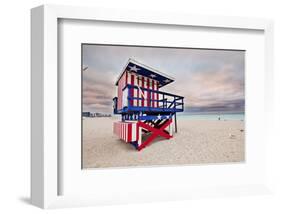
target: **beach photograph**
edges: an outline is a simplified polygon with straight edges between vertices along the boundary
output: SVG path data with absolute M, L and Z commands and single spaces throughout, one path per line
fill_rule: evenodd
M 81 69 L 82 88 L 81 117 L 82 125 L 81 129 L 82 169 L 142 167 L 153 166 L 175 166 L 182 165 L 244 163 L 245 157 L 245 50 L 225 50 L 167 47 L 158 47 L 88 44 L 82 44 Z

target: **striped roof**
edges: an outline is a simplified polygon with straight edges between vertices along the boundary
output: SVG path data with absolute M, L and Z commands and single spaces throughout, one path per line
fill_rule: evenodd
M 174 81 L 174 78 L 170 77 L 169 76 L 158 71 L 157 70 L 142 64 L 132 59 L 129 59 L 121 74 L 119 76 L 115 84 L 118 85 L 118 83 L 123 74 L 126 70 L 132 72 L 136 73 L 138 75 L 144 76 L 158 81 L 159 83 L 159 87 L 163 87 L 163 86 L 168 84 Z

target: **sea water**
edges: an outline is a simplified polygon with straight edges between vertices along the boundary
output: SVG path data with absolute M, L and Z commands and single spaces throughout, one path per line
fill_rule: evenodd
M 244 117 L 245 117 L 244 113 L 207 113 L 203 112 L 205 113 L 178 113 L 177 116 L 179 118 L 190 120 L 237 120 L 244 121 Z

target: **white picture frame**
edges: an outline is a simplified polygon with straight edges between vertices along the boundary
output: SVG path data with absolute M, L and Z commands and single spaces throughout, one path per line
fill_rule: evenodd
M 59 138 L 58 127 L 59 84 L 58 79 L 58 19 L 86 20 L 91 20 L 99 22 L 134 23 L 141 23 L 144 25 L 173 26 L 191 26 L 226 29 L 242 29 L 259 30 L 264 32 L 265 44 L 264 54 L 265 100 L 265 107 L 266 127 L 268 127 L 264 135 L 265 139 L 264 144 L 270 141 L 270 129 L 272 118 L 272 108 L 273 98 L 271 95 L 273 91 L 273 69 L 272 65 L 273 53 L 273 21 L 262 19 L 233 17 L 210 16 L 179 14 L 153 13 L 142 11 L 122 11 L 64 6 L 44 5 L 31 10 L 31 40 L 32 44 L 31 49 L 31 77 L 32 82 L 31 95 L 32 99 L 31 108 L 32 115 L 31 122 L 32 129 L 31 140 L 31 198 L 32 204 L 44 208 L 105 204 L 135 202 L 135 200 L 127 200 L 127 197 L 122 197 L 119 201 L 114 197 L 103 196 L 99 201 L 99 191 L 94 198 L 79 196 L 78 198 L 59 195 L 59 187 L 62 180 L 59 176 L 60 171 L 59 156 L 61 147 L 58 142 Z M 177 189 L 168 197 L 159 197 L 161 192 L 150 197 L 145 197 L 145 193 L 139 194 L 136 200 L 141 201 L 153 201 L 157 197 L 161 200 L 171 200 L 206 196 L 233 195 L 259 193 L 267 192 L 268 189 L 266 183 L 253 183 L 253 184 L 237 186 L 229 186 L 220 189 L 214 186 L 211 188 L 193 189 L 188 194 L 184 188 L 181 192 Z M 162 168 L 161 170 L 169 171 L 172 168 Z M 136 170 L 147 170 L 145 169 L 133 169 Z

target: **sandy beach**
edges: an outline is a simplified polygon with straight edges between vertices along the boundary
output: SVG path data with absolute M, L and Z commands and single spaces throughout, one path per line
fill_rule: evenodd
M 236 120 L 221 121 L 211 120 L 189 120 L 178 117 L 178 132 L 174 133 L 174 137 L 169 140 L 163 139 L 160 137 L 140 152 L 136 150 L 133 146 L 118 139 L 113 133 L 113 122 L 119 119 L 110 116 L 109 118 L 83 118 L 83 168 L 125 167 L 134 166 L 176 165 L 197 164 L 225 163 L 228 162 L 241 162 L 245 160 L 244 125 L 244 121 Z

